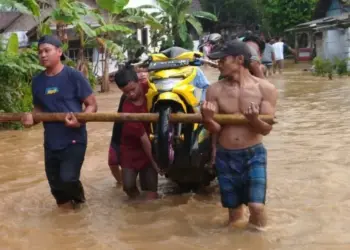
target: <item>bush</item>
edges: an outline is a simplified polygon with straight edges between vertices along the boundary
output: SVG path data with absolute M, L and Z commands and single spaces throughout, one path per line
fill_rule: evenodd
M 334 63 L 334 67 L 336 71 L 339 76 L 348 75 L 348 63 L 349 59 L 348 58 L 344 59 L 335 58 Z
M 38 63 L 37 52 L 32 49 L 26 49 L 16 54 L 5 51 L 0 51 L 0 86 L 1 90 L 0 95 L 0 112 L 26 112 L 32 109 L 31 78 L 43 69 Z M 0 123 L 0 127 L 10 128 L 11 127 L 16 129 L 22 127 L 17 123 Z
M 313 61 L 314 69 L 314 74 L 318 76 L 324 76 L 328 75 L 329 78 L 332 78 L 333 72 L 334 70 L 339 76 L 348 75 L 347 62 L 348 64 L 349 59 L 343 59 L 335 58 L 333 63 L 328 59 L 325 60 L 319 57 L 315 57 Z

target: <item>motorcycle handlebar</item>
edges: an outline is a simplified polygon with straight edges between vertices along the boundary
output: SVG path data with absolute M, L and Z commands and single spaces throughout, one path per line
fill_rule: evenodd
M 217 68 L 218 68 L 218 64 L 217 63 L 210 60 L 205 59 L 201 58 L 196 58 L 195 62 L 190 63 L 190 65 L 201 66 L 197 64 L 196 61 L 201 63 L 203 66 L 203 64 L 207 64 L 212 67 Z M 138 62 L 132 63 L 130 63 L 132 66 L 137 67 L 143 66 L 147 68 L 149 66 L 150 60 L 148 59 Z

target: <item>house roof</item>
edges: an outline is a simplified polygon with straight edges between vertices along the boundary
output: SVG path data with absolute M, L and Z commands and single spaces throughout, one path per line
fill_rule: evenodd
M 350 13 L 343 13 L 343 14 L 336 16 L 325 17 L 311 21 L 300 24 L 290 29 L 287 29 L 286 32 L 297 31 L 317 30 L 326 29 L 332 27 L 350 27 Z

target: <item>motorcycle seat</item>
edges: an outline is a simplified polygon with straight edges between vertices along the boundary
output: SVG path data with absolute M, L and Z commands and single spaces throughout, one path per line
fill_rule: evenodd
M 172 47 L 167 49 L 163 51 L 160 52 L 169 58 L 174 58 L 186 52 L 188 52 L 190 51 L 183 48 L 179 47 Z

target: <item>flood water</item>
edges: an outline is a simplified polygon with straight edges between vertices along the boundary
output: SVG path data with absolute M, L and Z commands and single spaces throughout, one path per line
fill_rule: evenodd
M 254 250 L 287 249 L 333 250 L 350 249 L 350 166 L 349 162 L 350 140 L 350 81 L 346 78 L 329 81 L 325 78 L 316 78 L 301 69 L 307 66 L 291 64 L 283 76 L 277 75 L 270 78 L 279 90 L 279 96 L 277 117 L 279 123 L 274 126 L 274 130 L 264 141 L 268 151 L 268 183 L 267 208 L 269 219 L 269 230 L 264 233 L 255 233 L 244 230 L 223 227 L 227 217 L 227 211 L 221 207 L 217 185 L 213 185 L 206 194 L 179 194 L 173 192 L 174 186 L 164 179 L 160 181 L 160 192 L 163 196 L 160 200 L 143 204 L 131 204 L 127 202 L 125 194 L 116 185 L 107 165 L 107 155 L 112 126 L 111 123 L 88 123 L 89 143 L 85 162 L 82 172 L 82 179 L 88 201 L 82 209 L 73 212 L 65 213 L 58 210 L 52 197 L 45 177 L 42 142 L 43 138 L 41 125 L 29 130 L 0 132 L 0 249 L 93 249 L 144 250 L 148 249 L 177 250 L 207 249 L 214 250 L 250 249 Z M 120 95 L 113 86 L 111 94 L 98 94 L 99 111 L 109 112 L 114 111 Z M 217 76 L 212 69 L 206 72 L 214 80 Z

